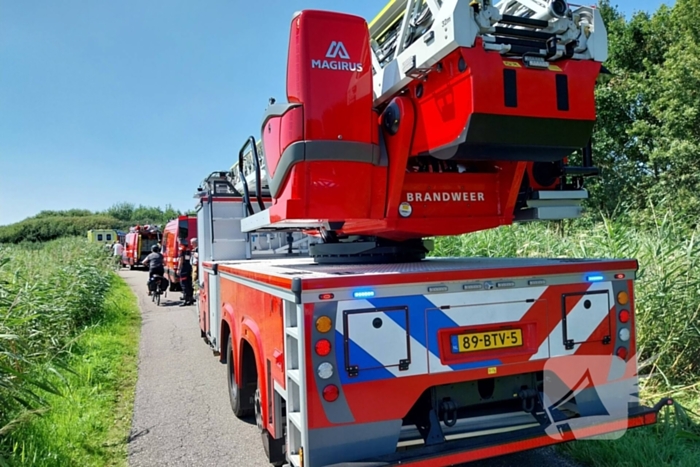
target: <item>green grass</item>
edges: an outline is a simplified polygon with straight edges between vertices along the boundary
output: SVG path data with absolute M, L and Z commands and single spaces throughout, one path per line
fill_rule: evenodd
M 48 395 L 46 400 L 51 409 L 43 415 L 20 427 L 13 433 L 12 456 L 8 459 L 10 465 L 28 465 L 40 467 L 77 465 L 82 466 L 117 466 L 126 465 L 126 442 L 130 428 L 137 371 L 137 359 L 140 316 L 135 297 L 122 279 L 114 276 L 105 300 L 104 314 L 101 322 L 89 328 L 79 336 L 71 347 L 71 356 L 67 362 L 73 373 L 67 374 L 63 395 Z M 53 381 L 58 387 L 62 382 L 56 376 Z
M 563 446 L 561 450 L 574 460 L 584 465 L 594 467 L 621 467 L 656 466 L 691 467 L 700 466 L 700 437 L 690 426 L 686 426 L 689 430 L 680 427 L 678 421 L 669 418 L 673 416 L 665 416 L 656 425 L 629 430 L 620 439 L 613 441 L 581 440 Z
M 695 467 L 700 466 L 700 426 L 698 426 L 698 408 L 700 408 L 700 393 L 696 391 L 677 390 L 666 393 L 657 393 L 657 386 L 649 387 L 642 393 L 648 405 L 653 404 L 660 396 L 673 397 L 676 403 L 673 407 L 661 410 L 658 422 L 654 425 L 628 430 L 621 438 L 614 440 L 579 440 L 559 447 L 560 451 L 580 464 L 589 467 L 639 467 L 654 466 Z

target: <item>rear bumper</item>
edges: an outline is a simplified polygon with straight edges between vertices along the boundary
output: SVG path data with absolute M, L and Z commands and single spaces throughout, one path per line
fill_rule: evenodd
M 480 439 L 468 439 L 450 442 L 439 445 L 423 447 L 379 457 L 366 459 L 356 462 L 332 464 L 326 467 L 380 467 L 399 466 L 432 467 L 453 465 L 485 459 L 571 441 L 576 439 L 587 438 L 633 428 L 655 424 L 660 409 L 673 403 L 672 399 L 664 398 L 651 408 L 642 406 L 630 409 L 627 419 L 621 419 L 584 426 L 580 424 L 573 430 L 566 424 L 559 426 L 557 436 L 551 436 L 545 431 L 548 427 L 535 427 L 522 430 L 485 436 Z

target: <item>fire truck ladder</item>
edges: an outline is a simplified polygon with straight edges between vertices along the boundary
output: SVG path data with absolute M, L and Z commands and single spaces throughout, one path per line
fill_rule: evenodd
M 298 467 L 303 466 L 303 447 L 307 445 L 307 438 L 308 434 L 304 428 L 307 424 L 306 393 L 302 388 L 302 382 L 306 377 L 304 360 L 303 315 L 302 307 L 285 299 L 284 304 L 285 354 L 286 400 L 286 428 L 287 450 L 288 456 L 293 466 Z
M 469 2 L 457 0 L 392 0 L 369 25 L 372 44 L 372 66 L 375 73 L 374 82 L 375 105 L 385 103 L 415 79 L 423 79 L 437 67 L 439 62 L 458 47 L 475 47 L 477 37 L 481 37 L 484 49 L 497 51 L 503 55 L 522 58 L 526 66 L 548 68 L 549 62 L 562 58 L 586 59 L 604 62 L 607 58 L 607 34 L 599 10 L 578 5 L 572 10 L 565 0 L 502 0 L 494 7 L 492 0 L 473 0 Z

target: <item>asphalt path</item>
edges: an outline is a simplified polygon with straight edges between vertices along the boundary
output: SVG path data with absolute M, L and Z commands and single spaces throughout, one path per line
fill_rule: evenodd
M 196 306 L 180 307 L 179 292 L 169 293 L 157 307 L 148 295 L 146 284 L 147 272 L 122 270 L 121 274 L 137 296 L 143 319 L 139 352 L 139 365 L 133 417 L 128 452 L 128 464 L 133 467 L 180 466 L 186 467 L 205 466 L 269 467 L 254 420 L 241 421 L 231 411 L 228 396 L 226 378 L 226 366 L 220 363 L 200 337 Z M 575 464 L 560 456 L 549 447 L 488 460 L 463 466 L 496 467 L 577 467 Z
M 148 295 L 146 283 L 147 272 L 122 270 L 121 274 L 137 296 L 143 319 L 139 352 L 139 365 L 133 418 L 128 453 L 129 465 L 135 467 L 186 466 L 236 466 L 269 467 L 253 418 L 248 422 L 238 419 L 230 408 L 226 379 L 226 366 L 220 363 L 200 337 L 196 306 L 180 307 L 180 292 L 169 292 L 166 298 L 161 297 L 161 306 L 156 306 Z

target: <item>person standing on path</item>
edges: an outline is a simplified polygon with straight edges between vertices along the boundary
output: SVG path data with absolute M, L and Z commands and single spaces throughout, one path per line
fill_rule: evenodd
M 123 245 L 119 242 L 115 242 L 112 247 L 114 260 L 116 263 L 116 268 L 117 270 L 121 269 L 123 252 Z
M 177 274 L 180 280 L 184 296 L 184 302 L 179 306 L 188 306 L 194 304 L 192 285 L 192 275 L 191 252 L 186 242 L 183 239 L 179 257 Z
M 197 280 L 198 276 L 198 242 L 197 238 L 193 238 L 191 241 L 192 248 L 191 255 L 192 279 L 193 289 L 193 295 L 198 289 L 198 284 Z

